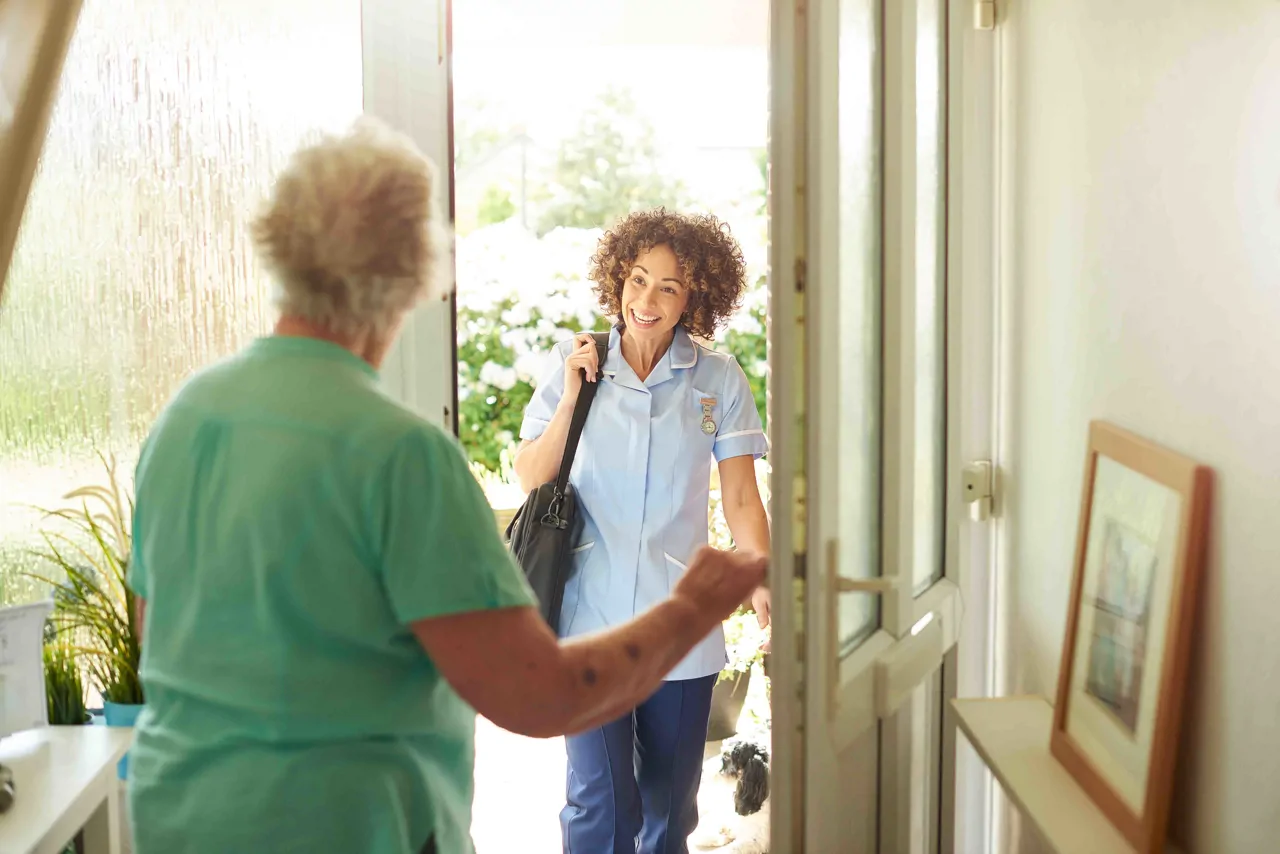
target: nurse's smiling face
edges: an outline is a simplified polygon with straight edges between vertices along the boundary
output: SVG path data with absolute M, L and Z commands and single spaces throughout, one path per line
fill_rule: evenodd
M 628 333 L 641 340 L 656 342 L 668 340 L 684 313 L 689 301 L 689 295 L 677 257 L 668 244 L 660 244 L 639 254 L 624 284 L 621 300 L 622 315 Z

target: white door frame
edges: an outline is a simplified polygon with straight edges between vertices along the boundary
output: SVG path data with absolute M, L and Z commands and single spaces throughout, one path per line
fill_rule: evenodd
M 768 577 L 774 594 L 771 612 L 773 661 L 800 662 L 805 645 L 803 614 L 804 561 L 806 517 L 804 480 L 780 477 L 779 472 L 797 472 L 804 457 L 803 405 L 806 376 L 798 324 L 803 325 L 804 248 L 803 199 L 805 153 L 795 142 L 794 129 L 805 121 L 806 72 L 798 59 L 804 55 L 804 29 L 796 11 L 797 0 L 772 0 L 770 14 L 769 223 L 769 370 L 768 397 L 771 466 L 770 503 L 772 558 Z M 804 851 L 804 716 L 802 667 L 780 665 L 771 669 L 771 713 L 773 746 L 771 762 L 771 851 L 785 854 Z M 799 416 L 788 420 L 778 416 L 784 394 L 799 411 Z
M 959 521 L 947 527 L 947 577 L 957 577 L 966 601 L 966 618 L 959 643 L 944 667 L 944 697 L 998 696 L 1003 692 L 998 684 L 1000 637 L 997 616 L 1001 607 L 1000 543 L 1004 534 L 1000 517 L 1001 413 L 1005 397 L 1000 275 L 1000 129 L 1003 116 L 999 104 L 1001 30 L 977 30 L 973 23 L 975 4 L 972 0 L 952 0 L 950 44 L 949 119 L 949 228 L 948 276 L 962 288 L 962 298 L 951 300 L 948 307 L 948 362 L 960 369 L 949 376 L 948 437 L 948 517 Z M 943 853 L 994 853 L 996 784 L 982 761 L 949 723 L 943 727 Z M 958 480 L 962 463 L 985 459 L 992 463 L 995 499 L 992 522 L 981 524 L 968 520 Z

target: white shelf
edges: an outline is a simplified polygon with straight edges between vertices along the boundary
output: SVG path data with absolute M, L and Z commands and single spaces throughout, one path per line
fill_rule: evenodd
M 1039 695 L 990 699 L 954 699 L 951 704 L 955 722 L 999 782 L 1008 796 L 1051 849 L 1059 854 L 1134 854 L 1135 850 L 1049 751 L 1053 707 Z M 1167 845 L 1168 854 L 1176 854 L 1176 849 Z

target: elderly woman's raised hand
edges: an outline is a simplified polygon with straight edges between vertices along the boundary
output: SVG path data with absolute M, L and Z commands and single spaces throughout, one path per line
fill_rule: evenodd
M 691 604 L 700 612 L 720 620 L 726 618 L 764 582 L 768 564 L 767 555 L 720 551 L 709 547 L 703 547 L 695 555 L 688 568 L 672 591 L 673 598 L 682 599 Z

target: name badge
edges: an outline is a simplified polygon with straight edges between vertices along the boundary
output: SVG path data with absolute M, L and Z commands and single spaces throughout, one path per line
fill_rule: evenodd
M 702 398 L 700 402 L 702 406 L 703 416 L 701 424 L 701 428 L 704 433 L 708 435 L 713 435 L 718 429 L 713 417 L 713 413 L 716 402 L 716 398 Z

